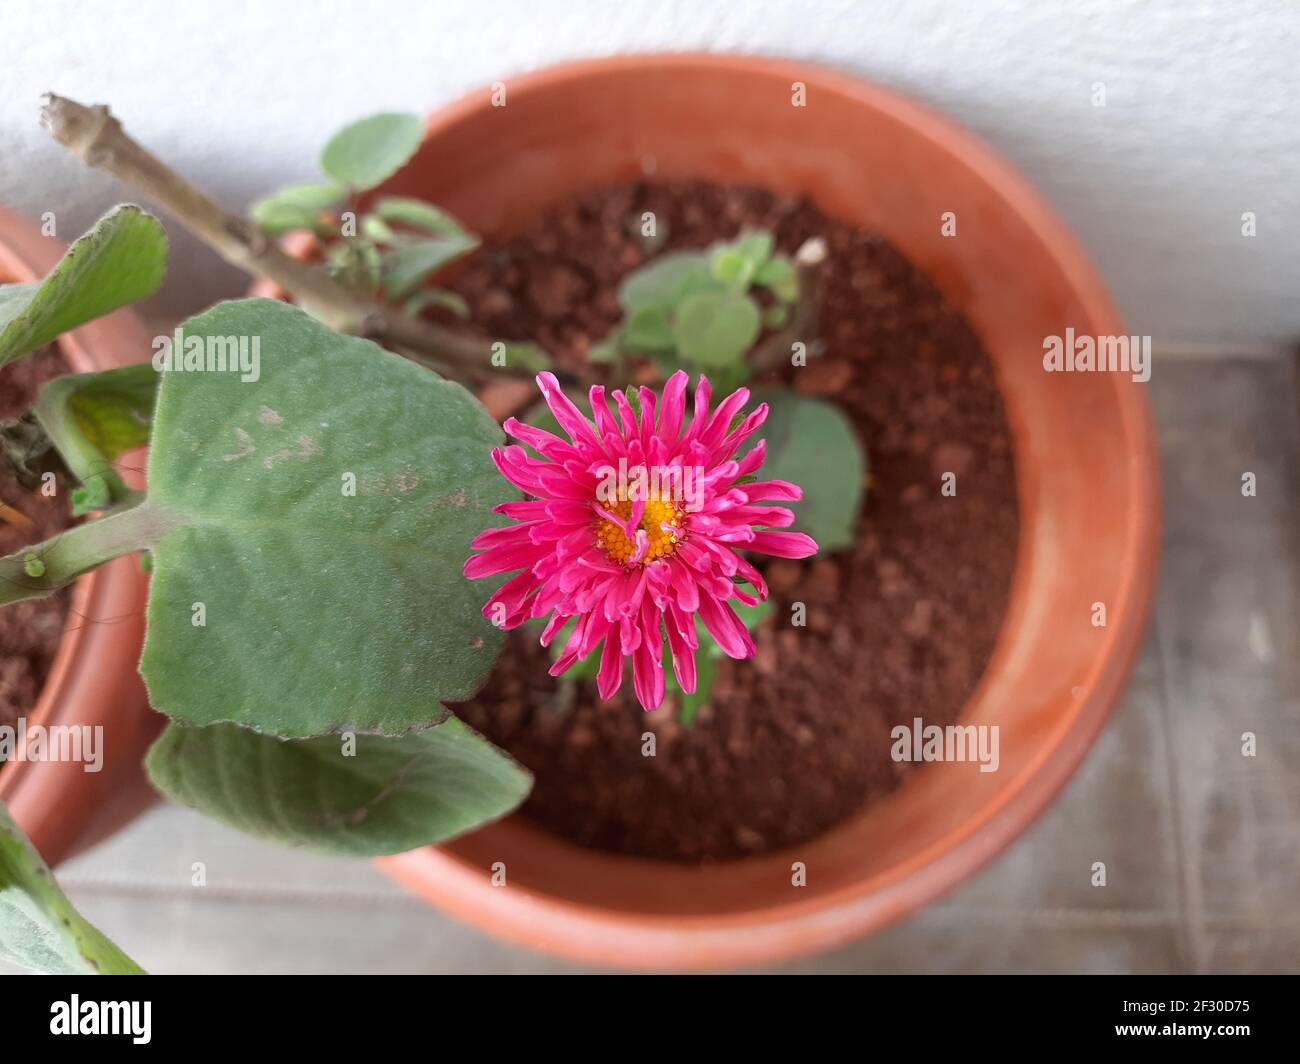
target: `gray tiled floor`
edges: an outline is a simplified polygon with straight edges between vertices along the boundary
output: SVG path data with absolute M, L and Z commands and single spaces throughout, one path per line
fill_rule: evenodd
M 1158 363 L 1151 384 L 1164 458 L 1166 521 L 1164 557 L 1155 619 L 1128 692 L 1113 721 L 1064 795 L 1019 843 L 973 881 L 908 921 L 846 949 L 788 966 L 793 971 L 969 972 L 1032 971 L 1300 971 L 1300 668 L 1296 653 L 1300 640 L 1300 452 L 1294 372 L 1289 362 L 1220 359 Z M 60 870 L 74 901 L 153 971 L 563 972 L 574 967 L 492 941 L 411 900 L 367 865 L 275 850 L 177 808 L 159 808 L 120 836 Z M 1108 886 L 1092 887 L 1089 870 L 1096 859 L 1107 864 Z M 1249 470 L 1259 478 L 1256 498 L 1241 496 L 1241 475 Z M 191 888 L 191 863 L 206 862 L 208 886 Z M 1257 735 L 1258 756 L 1241 756 L 1242 732 Z

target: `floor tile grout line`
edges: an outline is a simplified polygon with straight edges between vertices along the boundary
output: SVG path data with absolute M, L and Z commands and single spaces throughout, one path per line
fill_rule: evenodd
M 1178 906 L 1183 934 L 1194 972 L 1202 974 L 1207 970 L 1208 958 L 1202 923 L 1202 901 L 1197 863 L 1194 859 L 1195 845 L 1190 833 L 1188 810 L 1183 807 L 1183 792 L 1178 779 L 1178 757 L 1172 720 L 1174 697 L 1171 669 L 1172 652 L 1168 644 L 1167 627 L 1163 624 L 1158 599 L 1152 622 L 1157 650 L 1156 660 L 1160 673 L 1160 719 L 1167 779 L 1170 796 L 1169 802 L 1176 866 Z

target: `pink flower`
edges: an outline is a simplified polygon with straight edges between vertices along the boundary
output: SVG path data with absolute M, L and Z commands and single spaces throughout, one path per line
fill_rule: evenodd
M 622 391 L 612 394 L 618 417 L 611 411 L 603 386 L 589 390 L 594 425 L 563 392 L 550 372 L 536 378 L 548 405 L 570 439 L 508 419 L 504 430 L 536 453 L 514 444 L 492 451 L 501 474 L 530 497 L 494 508 L 516 522 L 477 535 L 463 572 L 473 580 L 521 570 L 492 596 L 482 613 L 505 630 L 551 613 L 540 639 L 547 646 L 570 617 L 578 619 L 550 673 L 557 676 L 604 644 L 596 682 L 602 698 L 609 699 L 621 686 L 624 656 L 632 657 L 635 693 L 645 710 L 657 708 L 664 698 L 663 642 L 665 633 L 675 675 L 684 692 L 696 690 L 697 613 L 724 653 L 738 659 L 753 656 L 756 646 L 729 601 L 753 605 L 767 598 L 766 583 L 740 550 L 799 559 L 816 553 L 816 543 L 803 533 L 773 531 L 793 524 L 793 512 L 772 502 L 799 501 L 802 489 L 787 481 L 752 479 L 766 456 L 762 439 L 739 460 L 735 453 L 768 416 L 765 403 L 732 427 L 750 392 L 740 388 L 710 412 L 710 383 L 701 375 L 694 395 L 694 415 L 683 432 L 687 375 L 679 370 L 666 382 L 661 405 L 652 389 L 639 388 L 639 415 Z

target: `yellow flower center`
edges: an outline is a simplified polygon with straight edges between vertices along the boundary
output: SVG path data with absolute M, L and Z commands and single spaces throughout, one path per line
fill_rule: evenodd
M 638 527 L 646 532 L 649 547 L 639 563 L 645 564 L 673 553 L 684 534 L 683 510 L 674 500 L 647 499 Z M 631 563 L 637 551 L 637 543 L 618 526 L 607 520 L 598 519 L 596 531 L 597 543 L 615 564 L 626 565 Z M 601 506 L 626 521 L 632 515 L 633 503 L 629 500 L 621 499 L 617 501 L 602 501 Z

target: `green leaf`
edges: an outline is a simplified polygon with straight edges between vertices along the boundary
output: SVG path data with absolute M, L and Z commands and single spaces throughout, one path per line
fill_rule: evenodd
M 757 338 L 762 327 L 758 307 L 749 297 L 735 293 L 705 292 L 690 296 L 681 303 L 674 325 L 678 353 L 687 361 L 705 369 L 724 367 L 740 360 Z
M 755 283 L 771 290 L 778 299 L 785 303 L 794 302 L 798 297 L 798 285 L 796 272 L 790 260 L 782 256 L 778 256 L 769 260 L 755 275 Z
M 337 736 L 291 741 L 263 735 L 229 724 L 198 729 L 171 724 L 148 752 L 146 766 L 154 785 L 171 798 L 256 837 L 348 856 L 377 856 L 402 852 L 449 839 L 512 812 L 527 795 L 533 778 L 521 766 L 452 716 L 431 729 L 393 738 L 360 735 L 353 740 Z
M 356 190 L 365 190 L 377 186 L 398 171 L 419 148 L 424 133 L 424 122 L 418 115 L 402 113 L 381 113 L 357 121 L 345 127 L 334 135 L 323 150 L 320 165 L 327 176 Z
M 425 230 L 431 234 L 443 236 L 465 235 L 466 231 L 456 218 L 435 206 L 418 199 L 403 197 L 385 197 L 378 200 L 373 207 L 374 213 L 387 222 Z
M 502 520 L 490 508 L 516 496 L 493 466 L 489 450 L 502 442 L 500 428 L 467 390 L 367 341 L 334 333 L 295 307 L 260 299 L 224 303 L 183 324 L 186 345 L 209 338 L 242 337 L 260 342 L 259 377 L 246 383 L 239 372 L 165 372 L 159 395 L 149 462 L 149 506 L 161 516 L 163 529 L 153 546 L 154 570 L 141 668 L 156 709 L 191 724 L 232 722 L 273 734 L 298 738 L 342 731 L 395 734 L 430 725 L 444 716 L 439 700 L 466 700 L 480 687 L 498 653 L 502 634 L 479 613 L 488 591 L 461 575 L 472 537 Z
M 747 290 L 756 270 L 754 263 L 735 247 L 724 245 L 714 249 L 710 258 L 710 271 L 713 277 L 732 292 L 742 293 Z
M 148 444 L 159 376 L 149 362 L 101 372 L 63 376 L 50 381 L 41 389 L 34 410 L 41 424 L 70 470 L 85 487 L 73 493 L 73 515 L 104 508 L 111 502 L 124 502 L 131 494 L 112 464 L 125 453 Z
M 91 230 L 77 240 L 41 283 L 0 286 L 0 367 L 50 342 L 63 333 L 154 293 L 160 287 L 166 270 L 167 240 L 160 222 L 135 205 L 118 205 L 102 217 Z
M 621 357 L 623 343 L 621 330 L 616 330 L 603 340 L 592 345 L 587 352 L 587 361 L 595 363 L 611 363 L 616 361 Z
M 409 294 L 436 271 L 476 249 L 479 245 L 478 238 L 465 234 L 436 238 L 392 249 L 383 255 L 382 272 L 384 289 L 391 298 L 400 299 Z
M 641 309 L 658 308 L 670 314 L 688 291 L 703 284 L 707 288 L 710 284 L 706 254 L 699 251 L 677 251 L 660 256 L 629 274 L 619 287 L 619 302 L 629 314 Z
M 378 291 L 381 282 L 382 260 L 380 251 L 370 240 L 363 238 L 351 238 L 340 243 L 330 250 L 326 260 L 329 273 L 348 286 L 369 293 Z
M 366 214 L 360 220 L 361 231 L 365 238 L 377 244 L 391 244 L 397 236 L 395 232 L 384 220 L 373 214 Z
M 785 479 L 802 486 L 804 498 L 790 506 L 797 518 L 793 527 L 812 536 L 822 551 L 838 549 L 853 544 L 866 472 L 866 456 L 849 421 L 839 409 L 830 403 L 784 391 L 769 391 L 754 397 L 769 404 L 769 415 L 759 434 L 767 440 L 767 455 L 760 472 L 762 480 Z
M 552 368 L 552 360 L 548 352 L 536 343 L 521 341 L 503 342 L 504 365 L 538 372 Z
M 321 213 L 341 203 L 347 197 L 347 190 L 341 183 L 307 184 L 287 187 L 253 203 L 250 209 L 252 220 L 263 230 L 273 235 L 299 229 L 314 229 L 319 225 Z
M 99 476 L 80 486 L 73 489 L 70 495 L 70 509 L 72 516 L 79 517 L 97 511 L 107 509 L 113 503 L 113 494 L 103 476 Z
M 755 273 L 762 269 L 772 256 L 775 242 L 773 234 L 764 230 L 753 230 L 742 234 L 735 243 L 736 248 L 745 259 L 751 264 Z
M 0 958 L 34 971 L 47 974 L 143 974 L 143 970 L 78 913 L 56 882 L 48 867 L 0 802 Z
M 765 327 L 775 329 L 784 327 L 788 323 L 790 315 L 786 306 L 778 303 L 770 306 L 763 313 L 763 323 Z
M 713 277 L 731 292 L 744 293 L 771 257 L 774 245 L 774 237 L 769 231 L 748 231 L 734 241 L 715 244 L 710 248 L 709 257 L 710 271 Z
M 464 298 L 454 291 L 435 288 L 425 288 L 417 291 L 403 302 L 403 313 L 414 317 L 429 307 L 441 307 L 447 309 L 460 318 L 467 319 L 470 315 L 470 309 Z
M 96 455 L 111 460 L 148 443 L 160 374 L 147 362 L 100 372 L 59 377 L 48 383 L 41 391 L 36 407 L 39 416 L 48 430 L 54 420 L 53 411 L 58 410 L 72 419 L 82 439 L 95 449 Z
M 638 309 L 629 315 L 623 334 L 624 342 L 632 349 L 646 353 L 673 351 L 677 345 L 671 324 L 664 310 L 655 306 L 647 306 Z

